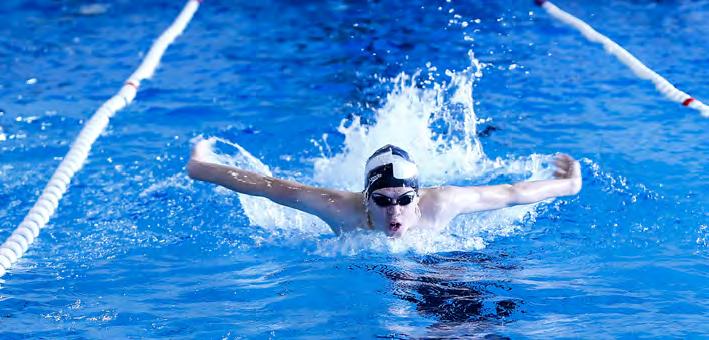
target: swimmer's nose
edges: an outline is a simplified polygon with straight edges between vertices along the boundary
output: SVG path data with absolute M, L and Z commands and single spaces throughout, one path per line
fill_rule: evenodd
M 391 205 L 387 207 L 387 213 L 390 215 L 400 215 L 402 208 L 400 205 L 396 204 L 397 205 Z

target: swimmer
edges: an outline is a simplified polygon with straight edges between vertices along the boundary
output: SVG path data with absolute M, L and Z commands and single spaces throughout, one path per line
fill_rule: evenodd
M 336 234 L 360 228 L 378 230 L 391 237 L 399 237 L 412 228 L 434 228 L 439 231 L 458 215 L 533 203 L 550 198 L 577 194 L 582 186 L 579 162 L 562 153 L 556 157 L 554 179 L 485 186 L 447 186 L 424 188 L 419 187 L 418 169 L 405 150 L 392 145 L 383 146 L 372 154 L 366 162 L 363 192 L 353 192 L 308 186 L 300 183 L 271 177 L 230 166 L 209 162 L 206 158 L 210 151 L 210 141 L 202 140 L 194 146 L 187 168 L 188 174 L 192 179 L 214 183 L 240 193 L 267 198 L 276 203 L 315 215 L 327 223 Z

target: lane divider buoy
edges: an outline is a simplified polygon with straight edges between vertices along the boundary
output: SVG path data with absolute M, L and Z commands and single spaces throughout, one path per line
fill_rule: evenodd
M 640 78 L 649 80 L 653 82 L 657 90 L 667 98 L 688 107 L 699 111 L 703 117 L 709 117 L 709 107 L 700 101 L 677 88 L 664 78 L 646 66 L 625 49 L 612 40 L 593 29 L 590 25 L 570 14 L 560 9 L 549 1 L 545 0 L 534 0 L 535 4 L 546 10 L 546 12 L 556 19 L 573 27 L 582 33 L 583 36 L 589 41 L 602 44 L 607 52 L 613 55 L 620 61 L 627 66 Z
M 74 174 L 83 166 L 94 142 L 105 129 L 111 117 L 118 111 L 129 105 L 135 97 L 141 81 L 150 78 L 153 74 L 167 48 L 184 30 L 198 8 L 202 0 L 189 0 L 172 24 L 165 30 L 153 44 L 140 65 L 122 86 L 118 93 L 104 103 L 84 126 L 60 164 L 48 182 L 39 198 L 20 224 L 0 247 L 0 278 L 4 275 L 11 266 L 28 251 L 29 247 L 36 239 L 59 205 L 59 201 L 66 191 Z

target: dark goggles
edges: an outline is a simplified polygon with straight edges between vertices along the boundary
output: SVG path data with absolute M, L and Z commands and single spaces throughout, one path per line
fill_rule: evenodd
M 413 202 L 413 201 L 416 196 L 416 191 L 410 191 L 403 194 L 396 198 L 391 198 L 382 194 L 376 193 L 371 194 L 371 199 L 377 206 L 384 207 L 395 205 L 405 206 Z

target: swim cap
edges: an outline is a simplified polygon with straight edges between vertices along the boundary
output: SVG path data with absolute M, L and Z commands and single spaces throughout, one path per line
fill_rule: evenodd
M 400 148 L 393 145 L 385 145 L 373 153 L 367 161 L 365 169 L 365 181 L 364 186 L 367 197 L 374 191 L 382 188 L 393 187 L 410 187 L 417 190 L 419 186 L 418 179 L 418 170 L 416 165 L 410 158 L 407 152 Z

